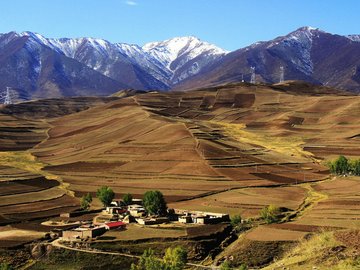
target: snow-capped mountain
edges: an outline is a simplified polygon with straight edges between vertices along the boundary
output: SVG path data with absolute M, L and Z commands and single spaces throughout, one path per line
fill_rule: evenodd
M 171 84 L 175 84 L 187 78 L 200 72 L 202 68 L 224 56 L 228 52 L 212 44 L 203 41 L 193 36 L 187 37 L 179 37 L 159 42 L 154 42 L 146 44 L 142 47 L 143 50 L 151 55 L 155 59 L 162 64 L 163 69 L 166 71 L 169 77 Z
M 26 34 L 20 34 L 11 32 L 0 36 L 0 91 L 10 87 L 23 99 L 87 95 L 108 95 L 119 89 L 128 87 L 128 86 L 112 79 L 82 64 L 74 59 L 70 58 L 39 41 L 39 37 Z
M 348 35 L 347 37 L 351 40 L 356 42 L 360 42 L 360 35 Z
M 87 38 L 47 38 L 39 34 L 31 32 L 24 32 L 20 34 L 15 34 L 19 37 L 26 37 L 28 46 L 45 46 L 58 53 L 73 59 L 102 74 L 131 88 L 140 89 L 155 89 L 166 90 L 171 88 L 175 84 L 183 80 L 200 72 L 201 69 L 225 55 L 226 51 L 206 42 L 201 41 L 197 38 L 193 37 L 181 37 L 168 40 L 161 42 L 153 42 L 141 47 L 137 45 L 122 43 L 111 43 L 103 39 Z
M 331 86 L 356 92 L 360 92 L 360 48 L 359 35 L 343 36 L 331 34 L 316 28 L 308 27 L 302 27 L 284 36 L 279 37 L 267 42 L 259 42 L 242 49 L 227 54 L 217 62 L 204 70 L 200 75 L 196 75 L 186 80 L 175 86 L 178 89 L 186 89 L 213 85 L 244 80 L 250 82 L 251 72 L 251 67 L 255 67 L 256 79 L 259 82 L 276 83 L 280 81 L 281 67 L 284 69 L 284 76 L 285 80 L 302 80 L 313 83 Z
M 174 38 L 159 42 L 151 42 L 141 47 L 133 44 L 119 43 L 112 43 L 102 39 L 90 38 L 48 38 L 36 33 L 30 32 L 0 34 L 0 92 L 9 86 L 16 90 L 24 99 L 84 95 L 108 95 L 121 89 L 156 90 L 185 89 L 245 80 L 250 82 L 251 66 L 255 68 L 257 81 L 273 83 L 279 81 L 281 67 L 283 67 L 285 80 L 303 80 L 313 83 L 328 85 L 359 92 L 360 86 L 360 35 L 343 36 L 330 34 L 315 28 L 303 27 L 293 32 L 270 41 L 257 42 L 247 47 L 231 52 L 226 51 L 192 36 Z

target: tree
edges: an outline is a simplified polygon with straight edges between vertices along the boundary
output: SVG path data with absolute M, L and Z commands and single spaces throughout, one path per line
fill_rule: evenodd
M 162 260 L 154 256 L 154 251 L 151 249 L 145 250 L 143 254 L 140 258 L 137 264 L 131 264 L 131 270 L 181 270 L 185 267 L 187 260 L 187 254 L 186 250 L 181 247 L 177 247 L 173 248 L 168 248 L 166 251 L 164 256 Z
M 145 209 L 149 214 L 158 215 L 164 215 L 166 212 L 167 206 L 162 193 L 160 191 L 154 190 L 156 191 L 147 191 L 144 195 L 143 200 L 143 204 Z
M 125 194 L 124 194 L 123 198 L 123 202 L 127 205 L 130 205 L 132 202 L 133 198 L 131 194 L 129 193 Z
M 85 210 L 89 209 L 90 206 L 92 201 L 92 195 L 90 193 L 86 193 L 88 194 L 82 196 L 81 201 L 81 209 Z
M 109 206 L 113 200 L 115 196 L 115 194 L 112 189 L 107 186 L 103 186 L 97 190 L 97 192 L 96 197 L 102 202 L 104 206 Z
M 354 160 L 350 161 L 351 171 L 352 171 L 353 175 L 360 176 L 360 159 L 356 159 L 358 160 Z
M 338 175 L 344 175 L 349 173 L 351 168 L 350 165 L 349 161 L 345 156 L 341 155 L 335 161 L 331 162 L 328 163 L 328 166 L 331 172 Z
M 269 224 L 271 223 L 278 222 L 280 218 L 280 214 L 281 214 L 280 210 L 277 206 L 273 205 L 268 205 L 270 206 L 266 206 L 260 211 L 260 215 L 263 220 L 267 223 Z
M 163 259 L 164 264 L 165 264 L 167 269 L 174 270 L 180 270 L 184 268 L 186 264 L 187 260 L 187 251 L 183 248 L 179 246 L 178 246 L 174 248 L 168 248 L 165 253 L 165 255 Z
M 134 264 L 134 262 L 131 266 L 131 270 L 166 270 L 163 262 L 154 256 L 154 251 L 151 249 L 147 249 L 149 250 L 145 250 L 143 254 L 140 258 L 137 264 Z

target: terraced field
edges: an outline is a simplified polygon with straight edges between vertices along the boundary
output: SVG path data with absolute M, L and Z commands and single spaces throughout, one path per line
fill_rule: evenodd
M 36 220 L 41 220 L 48 217 L 57 216 L 61 213 L 75 210 L 79 208 L 79 200 L 75 198 L 58 176 L 42 170 L 45 164 L 38 160 L 28 151 L 43 141 L 47 139 L 50 126 L 48 119 L 87 109 L 91 106 L 103 104 L 115 99 L 86 98 L 82 99 L 76 99 L 38 101 L 9 106 L 1 108 L 0 121 L 1 125 L 0 132 L 0 225 L 14 224 L 14 226 L 21 222 Z M 43 233 L 37 233 L 38 225 L 30 230 L 18 230 L 13 227 L 1 227 L 0 234 L 1 247 L 10 247 L 20 245 L 43 236 Z
M 23 151 L 36 158 L 29 163 L 23 159 L 22 167 L 2 163 L 3 179 L 10 183 L 8 188 L 1 189 L 2 203 L 0 209 L 3 220 L 30 219 L 54 214 L 77 205 L 77 199 L 71 196 L 73 191 L 77 198 L 86 192 L 95 193 L 99 186 L 107 185 L 113 188 L 118 197 L 129 192 L 140 198 L 149 188 L 162 190 L 171 207 L 219 212 L 240 213 L 245 217 L 256 217 L 263 206 L 273 204 L 291 209 L 295 214 L 289 223 L 261 227 L 249 233 L 248 240 L 261 241 L 261 235 L 268 235 L 264 241 L 298 239 L 308 232 L 317 230 L 321 227 L 357 227 L 358 223 L 357 179 L 338 179 L 331 182 L 324 161 L 340 154 L 345 154 L 350 157 L 360 157 L 360 97 L 334 91 L 309 93 L 301 92 L 298 84 L 287 83 L 278 86 L 237 84 L 185 92 L 173 92 L 163 93 L 153 92 L 119 98 L 79 100 L 53 100 L 32 102 L 6 107 L 0 115 L 1 150 L 7 153 Z M 41 198 L 26 202 L 23 198 Z M 13 207 L 16 201 L 22 207 Z M 57 184 L 48 179 L 58 180 Z

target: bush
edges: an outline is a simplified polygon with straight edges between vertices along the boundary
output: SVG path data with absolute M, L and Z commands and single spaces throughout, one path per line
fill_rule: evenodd
M 263 220 L 268 224 L 274 223 L 279 221 L 280 219 L 281 212 L 279 208 L 277 206 L 273 205 L 270 205 L 265 207 L 260 211 L 260 215 Z
M 98 199 L 102 202 L 104 206 L 109 206 L 113 200 L 115 196 L 115 194 L 112 189 L 107 186 L 102 186 L 101 188 L 97 190 L 97 194 L 96 195 Z
M 243 226 L 242 221 L 242 219 L 240 215 L 235 215 L 231 217 L 230 222 L 232 226 L 235 230 L 239 232 L 239 230 L 240 232 Z
M 242 220 L 241 216 L 239 215 L 234 215 L 233 217 L 232 215 L 230 222 L 233 227 L 236 227 L 240 225 Z
M 81 209 L 85 210 L 89 209 L 92 201 L 92 197 L 90 193 L 85 194 L 87 195 L 82 196 L 81 201 Z
M 122 199 L 123 201 L 126 205 L 130 205 L 132 202 L 133 198 L 131 194 L 129 193 L 125 194 L 124 195 Z
M 144 195 L 143 200 L 143 204 L 145 209 L 149 214 L 158 215 L 162 215 L 166 214 L 167 206 L 162 193 L 160 191 L 154 190 L 156 191 L 147 191 Z

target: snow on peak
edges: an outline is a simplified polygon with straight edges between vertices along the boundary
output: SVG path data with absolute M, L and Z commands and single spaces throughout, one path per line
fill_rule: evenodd
M 202 54 L 217 55 L 224 55 L 228 52 L 214 45 L 207 42 L 202 41 L 198 38 L 193 36 L 188 36 L 186 37 L 177 37 L 170 39 L 158 42 L 153 42 L 145 44 L 142 48 L 143 50 L 151 55 L 160 62 L 169 70 L 174 71 L 171 67 L 171 65 L 174 61 L 180 57 L 185 57 L 188 61 Z
M 348 35 L 347 38 L 351 40 L 356 42 L 360 42 L 360 35 Z

